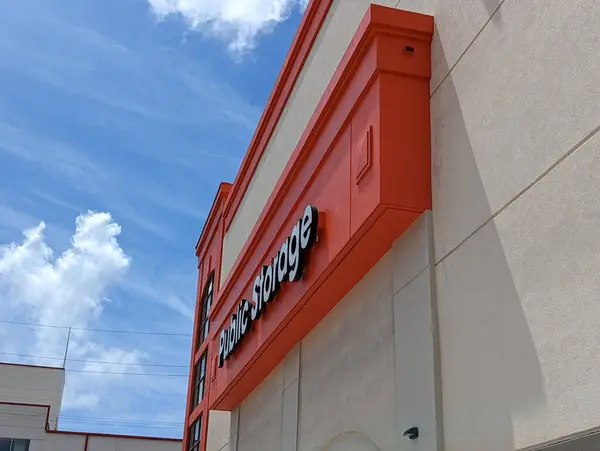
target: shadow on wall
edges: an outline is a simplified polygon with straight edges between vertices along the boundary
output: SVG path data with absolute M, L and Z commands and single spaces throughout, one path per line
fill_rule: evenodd
M 440 29 L 438 26 L 438 21 L 443 20 L 450 14 L 448 10 L 452 10 L 456 8 L 451 0 L 428 0 L 433 11 L 424 10 L 423 13 L 434 14 L 434 34 L 431 48 L 432 50 L 432 76 L 430 88 L 431 92 L 435 92 L 438 88 L 440 83 L 449 72 L 451 67 L 455 65 L 457 61 L 453 58 L 449 63 L 446 58 L 444 48 L 444 44 L 440 38 Z M 492 21 L 494 26 L 501 27 L 502 23 L 501 6 L 505 0 L 480 0 L 485 7 L 487 14 L 480 26 L 487 24 L 488 20 Z M 481 29 L 473 30 L 473 34 L 464 44 L 465 48 L 471 44 Z M 442 34 L 445 34 L 444 38 L 446 38 L 448 33 L 448 29 L 442 29 Z M 397 7 L 401 7 L 402 0 L 399 0 Z
M 436 255 L 436 275 L 440 337 L 444 432 L 445 451 L 473 450 L 506 451 L 515 449 L 514 424 L 529 416 L 545 403 L 544 384 L 540 363 L 522 304 L 500 236 L 493 221 L 489 221 L 454 250 L 445 249 L 446 255 Z M 467 231 L 470 223 L 461 219 L 467 217 L 488 218 L 492 215 L 452 76 L 449 76 L 431 99 L 432 123 L 432 184 L 435 233 L 441 236 L 449 229 Z M 464 199 L 464 203 L 450 210 L 439 201 L 450 197 L 443 190 L 453 190 L 453 199 Z M 468 118 L 483 128 L 485 118 Z
M 345 432 L 335 436 L 327 443 L 323 449 L 323 451 L 380 451 L 380 448 L 370 439 L 365 435 L 359 432 Z
M 487 10 L 488 14 L 495 23 L 502 23 L 501 11 L 500 7 L 505 0 L 481 0 L 484 4 Z

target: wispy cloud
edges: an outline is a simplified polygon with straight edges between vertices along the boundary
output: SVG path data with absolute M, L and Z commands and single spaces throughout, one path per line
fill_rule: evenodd
M 208 206 L 200 204 L 199 196 L 203 189 L 214 190 L 221 178 L 218 173 L 232 178 L 261 111 L 199 60 L 167 46 L 143 46 L 123 43 L 108 35 L 74 22 L 49 3 L 38 5 L 41 10 L 32 15 L 26 14 L 31 7 L 20 3 L 9 6 L 0 20 L 1 82 L 6 87 L 19 80 L 29 82 L 35 90 L 43 89 L 43 98 L 22 92 L 13 100 L 14 93 L 0 91 L 7 101 L 0 105 L 0 154 L 38 166 L 46 178 L 54 173 L 76 189 L 94 196 L 100 205 L 109 205 L 114 213 L 137 221 L 140 228 L 165 240 L 172 239 L 178 231 L 168 230 L 160 219 L 170 212 L 189 217 L 201 224 Z M 152 212 L 161 212 L 158 219 L 147 217 Z M 40 189 L 35 180 L 28 189 Z M 96 143 L 92 136 L 103 138 Z M 29 112 L 36 108 L 36 116 Z
M 185 296 L 182 292 L 187 291 L 189 294 L 189 289 L 186 290 L 185 284 L 194 279 L 194 275 L 192 274 L 186 277 L 176 278 L 186 280 L 175 280 L 179 283 L 170 283 L 160 279 L 157 283 L 153 283 L 151 278 L 137 279 L 132 279 L 125 281 L 122 285 L 123 289 L 132 295 L 154 302 L 161 304 L 170 309 L 176 312 L 186 319 L 189 327 L 191 327 L 194 317 L 194 312 L 195 302 L 193 297 Z
M 286 20 L 289 16 L 293 7 L 298 7 L 303 11 L 308 4 L 308 0 L 147 0 L 153 10 L 161 20 L 173 14 L 182 17 L 187 23 L 191 29 L 224 39 L 228 44 L 228 49 L 234 56 L 239 57 L 255 47 L 257 38 L 261 35 L 270 33 L 276 25 Z

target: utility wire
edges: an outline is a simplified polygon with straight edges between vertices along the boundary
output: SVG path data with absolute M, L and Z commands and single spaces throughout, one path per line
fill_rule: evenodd
M 136 376 L 144 376 L 167 377 L 189 377 L 189 374 L 174 374 L 152 373 L 140 373 L 118 372 L 96 371 L 88 370 L 66 369 L 64 371 L 68 372 L 87 373 L 94 374 L 121 375 Z
M 72 415 L 67 415 L 59 414 L 58 417 L 59 422 L 65 421 L 66 422 L 95 422 L 97 421 L 113 423 L 124 423 L 162 425 L 183 426 L 184 422 L 183 419 L 179 422 L 169 421 L 141 420 L 119 418 L 95 417 Z M 38 414 L 12 411 L 10 404 L 8 408 L 0 409 L 3 415 L 9 415 L 13 417 L 36 419 L 45 417 L 45 413 L 36 413 Z
M 177 368 L 189 368 L 189 365 L 180 365 L 158 364 L 134 363 L 129 363 L 109 361 L 91 360 L 81 359 L 67 358 L 66 361 L 88 363 L 92 363 L 109 364 L 131 366 L 154 367 Z M 65 359 L 61 357 L 54 357 L 25 354 L 16 353 L 0 352 L 1 355 L 30 358 L 34 358 L 54 360 L 58 360 L 62 361 Z
M 99 374 L 113 375 L 136 376 L 141 376 L 168 377 L 189 377 L 189 374 L 180 374 L 158 373 L 143 373 L 121 372 L 99 371 L 93 370 L 69 369 L 64 369 L 61 367 L 52 367 L 58 370 L 63 370 L 66 372 L 78 373 Z
M 67 421 L 75 420 L 88 421 L 98 421 L 121 422 L 129 423 L 150 424 L 168 424 L 176 426 L 183 425 L 183 421 L 165 421 L 145 420 L 139 419 L 141 420 L 118 418 L 96 417 L 81 416 L 77 415 L 70 415 L 59 415 L 59 419 Z
M 94 425 L 100 425 L 118 427 L 133 427 L 156 428 L 176 429 L 179 430 L 183 428 L 183 421 L 179 422 L 153 421 L 116 419 L 114 420 L 106 418 L 84 417 L 78 418 L 74 416 L 68 418 L 62 415 L 58 415 L 57 419 L 59 424 L 67 423 L 71 424 Z M 3 410 L 2 414 L 11 418 L 17 418 L 33 420 L 39 420 L 45 417 L 41 414 L 32 414 L 17 412 L 13 412 L 9 410 Z
M 157 425 L 153 425 L 149 426 L 143 425 L 134 425 L 136 424 L 128 425 L 123 425 L 123 426 L 107 424 L 98 423 L 99 425 L 104 426 L 111 426 L 119 428 L 119 427 L 123 428 L 127 427 L 128 428 L 141 428 L 154 429 L 177 430 L 182 430 L 184 426 L 180 427 Z M 3 427 L 7 427 L 22 428 L 24 425 L 19 425 L 3 424 Z M 61 429 L 57 432 L 72 432 L 70 431 Z M 154 437 L 143 437 L 146 439 L 151 439 Z M 93 434 L 93 432 L 86 431 L 85 433 L 89 433 Z M 175 438 L 175 440 L 181 440 L 179 437 L 179 439 Z
M 193 334 L 185 333 L 157 332 L 149 331 L 116 330 L 110 329 L 101 329 L 89 328 L 71 327 L 72 330 L 104 333 L 125 334 L 142 335 L 165 336 L 191 337 Z M 44 324 L 39 324 L 24 322 L 5 320 L 0 320 L 0 323 L 33 327 L 53 328 L 58 329 L 68 330 L 70 326 L 64 326 Z

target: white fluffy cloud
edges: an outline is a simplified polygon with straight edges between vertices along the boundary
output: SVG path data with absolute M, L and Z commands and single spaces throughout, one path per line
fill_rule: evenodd
M 206 32 L 224 39 L 228 42 L 229 51 L 238 56 L 250 50 L 255 46 L 257 37 L 262 34 L 268 33 L 279 23 L 286 20 L 294 7 L 298 7 L 302 12 L 306 7 L 309 0 L 147 0 L 155 14 L 161 19 L 171 15 L 179 15 L 187 22 L 191 29 Z
M 118 281 L 130 265 L 130 259 L 121 248 L 117 240 L 121 230 L 108 213 L 89 212 L 78 217 L 70 248 L 55 258 L 52 250 L 46 243 L 44 237 L 45 223 L 41 223 L 36 227 L 25 231 L 22 242 L 0 246 L 0 296 L 4 305 L 3 316 L 12 315 L 36 323 L 87 328 L 100 314 L 108 301 L 105 296 L 108 289 Z M 69 355 L 83 360 L 118 362 L 120 372 L 127 370 L 127 365 L 137 362 L 142 357 L 139 352 L 106 346 L 92 340 L 86 331 L 73 331 Z M 21 342 L 18 352 L 42 356 L 60 356 L 64 352 L 66 334 L 64 329 L 39 327 L 34 329 L 34 334 Z M 95 395 L 86 392 L 87 385 L 81 379 L 84 375 L 72 378 L 67 390 L 66 405 L 86 405 L 97 402 Z M 115 370 L 109 365 L 90 363 L 83 369 L 103 372 Z M 47 360 L 36 363 L 48 364 Z

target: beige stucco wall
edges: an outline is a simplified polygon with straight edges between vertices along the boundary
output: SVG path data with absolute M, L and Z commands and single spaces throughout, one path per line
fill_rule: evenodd
M 106 437 L 90 436 L 88 444 L 88 451 L 181 451 L 182 447 L 181 442 L 144 439 L 137 439 L 114 437 Z
M 85 436 L 81 435 L 48 434 L 46 434 L 43 440 L 31 443 L 30 447 L 30 451 L 85 451 Z M 109 448 L 104 451 L 112 451 L 114 450 Z
M 594 136 L 467 240 L 437 266 L 441 325 L 443 379 L 447 450 L 464 450 L 469 441 L 467 429 L 489 450 L 517 449 L 597 427 L 600 423 L 600 368 L 597 357 L 600 353 L 600 307 L 597 300 L 600 289 L 600 232 L 597 227 L 600 211 L 598 193 L 600 189 L 600 136 Z
M 65 377 L 64 369 L 56 368 L 35 367 L 5 364 L 0 364 L 0 402 L 7 402 L 46 405 L 50 405 L 49 425 L 52 429 L 56 428 L 57 416 L 61 406 Z
M 351 451 L 393 451 L 409 443 L 401 434 L 410 427 L 419 425 L 422 436 L 410 449 L 428 451 L 438 449 L 438 435 L 441 424 L 436 418 L 441 411 L 434 389 L 438 379 L 434 356 L 434 299 L 430 283 L 433 275 L 431 229 L 431 217 L 429 213 L 420 218 L 369 273 L 287 357 L 243 403 L 235 413 L 228 450 L 245 451 L 259 450 L 306 451 L 338 450 Z
M 432 45 L 432 70 L 431 91 L 435 91 L 482 28 L 490 18 L 490 14 L 498 8 L 502 0 L 463 0 L 459 2 L 451 0 L 334 0 L 324 24 L 317 38 L 269 143 L 262 157 L 242 202 L 224 239 L 221 281 L 225 279 L 256 222 L 328 84 L 338 65 L 369 5 L 376 4 L 435 15 L 436 20 L 436 35 Z
M 208 426 L 206 451 L 220 451 L 228 442 L 231 436 L 230 432 L 231 428 L 231 412 L 225 411 L 209 411 L 207 428 Z
M 431 247 L 413 242 L 414 249 L 430 249 L 434 265 L 415 278 L 413 273 L 423 264 L 391 251 L 301 344 L 297 434 L 297 450 L 344 449 L 363 440 L 362 449 L 411 449 L 397 434 L 413 423 L 435 430 L 410 445 L 435 450 L 436 443 L 423 444 L 443 428 L 446 451 L 528 449 L 600 427 L 600 307 L 597 300 L 600 294 L 600 200 L 600 69 L 600 4 L 594 0 L 553 1 L 531 0 L 403 0 L 387 2 L 396 7 L 434 14 L 437 28 L 433 43 L 431 93 L 433 214 Z M 225 240 L 223 268 L 226 274 L 241 248 L 367 6 L 368 0 L 337 0 L 274 137 L 249 190 Z M 424 339 L 427 318 L 433 315 L 430 299 L 437 299 L 439 315 L 441 390 L 443 409 L 436 411 L 436 395 L 419 396 L 414 387 L 435 385 L 435 342 Z M 372 404 L 366 393 L 376 383 L 388 397 Z M 424 366 L 420 373 L 407 371 L 415 361 Z M 396 280 L 404 270 L 408 275 L 403 285 Z M 273 375 L 274 393 L 282 387 Z M 380 368 L 382 374 L 371 374 L 368 368 Z M 242 413 L 238 430 L 246 427 Z M 393 284 L 388 293 L 381 287 Z
M 224 239 L 221 280 L 224 281 L 263 209 L 280 176 L 325 90 L 368 7 L 369 2 L 362 0 L 334 0 L 331 9 L 307 59 L 289 99 L 239 208 Z M 398 0 L 380 0 L 373 3 L 391 6 Z
M 598 327 L 600 323 L 600 292 L 597 221 L 600 212 L 597 193 L 600 189 L 598 128 L 600 124 L 600 54 L 596 51 L 600 38 L 600 5 L 594 0 L 557 1 L 509 0 L 502 2 L 460 1 L 465 12 L 455 28 L 457 34 L 476 24 L 460 53 L 445 47 L 444 36 L 438 36 L 452 71 L 431 97 L 433 149 L 433 207 L 443 383 L 445 441 L 446 451 L 526 449 L 600 426 L 600 379 Z M 437 29 L 449 29 L 441 5 L 450 1 L 436 3 Z M 483 3 L 488 10 L 484 21 L 475 18 Z

